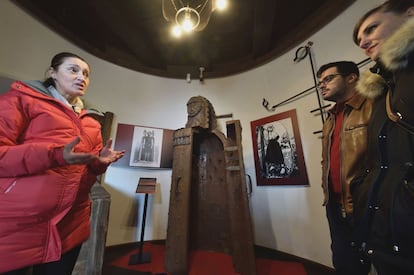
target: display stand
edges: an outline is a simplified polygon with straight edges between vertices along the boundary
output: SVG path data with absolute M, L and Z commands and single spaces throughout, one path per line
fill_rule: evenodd
M 131 255 L 129 261 L 128 265 L 133 265 L 138 264 L 147 263 L 151 262 L 151 257 L 150 253 L 143 253 L 144 239 L 145 225 L 148 200 L 148 195 L 155 193 L 156 182 L 156 178 L 140 178 L 137 186 L 136 193 L 144 193 L 145 195 L 143 214 L 142 222 L 141 227 L 141 233 L 139 245 L 139 250 L 138 254 Z

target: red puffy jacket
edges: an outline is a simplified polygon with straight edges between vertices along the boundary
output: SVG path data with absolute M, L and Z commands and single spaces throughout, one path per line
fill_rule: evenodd
M 107 166 L 97 162 L 89 165 L 68 165 L 63 158 L 63 146 L 74 140 L 78 135 L 81 139 L 74 149 L 78 152 L 92 152 L 97 155 L 103 146 L 99 123 L 84 110 L 78 115 L 70 107 L 48 95 L 47 89 L 33 86 L 17 81 L 15 81 L 8 92 L 0 96 L 0 273 L 35 264 L 59 260 L 61 254 L 80 244 L 89 237 L 90 227 L 89 221 L 90 211 L 89 190 L 96 180 L 96 176 L 104 172 Z

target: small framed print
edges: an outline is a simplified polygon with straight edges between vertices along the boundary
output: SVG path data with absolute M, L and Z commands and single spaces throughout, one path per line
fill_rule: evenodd
M 114 148 L 116 150 L 125 150 L 125 156 L 113 164 L 115 166 L 138 167 L 149 168 L 172 168 L 173 136 L 174 130 L 151 127 L 125 124 L 118 124 Z

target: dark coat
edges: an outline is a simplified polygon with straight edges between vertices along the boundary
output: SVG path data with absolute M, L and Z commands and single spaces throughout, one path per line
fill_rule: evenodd
M 414 265 L 412 261 L 414 254 L 414 120 L 414 20 L 410 19 L 386 41 L 381 49 L 380 62 L 373 68 L 362 75 L 358 88 L 361 93 L 378 99 L 374 105 L 371 119 L 368 130 L 369 147 L 368 152 L 369 159 L 366 169 L 366 173 L 352 183 L 354 207 L 354 215 L 357 227 L 356 242 L 372 257 L 414 270 Z

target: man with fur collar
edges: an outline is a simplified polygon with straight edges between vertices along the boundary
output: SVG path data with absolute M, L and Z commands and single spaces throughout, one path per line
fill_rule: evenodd
M 356 238 L 356 242 L 366 254 L 370 256 L 378 274 L 414 274 L 414 218 L 414 79 L 414 0 L 390 0 L 365 14 L 355 26 L 353 38 L 355 42 L 372 60 L 376 61 L 376 65 L 362 74 L 357 87 L 360 93 L 376 100 L 373 107 L 372 116 L 368 129 L 369 143 L 366 173 L 352 183 L 355 221 L 358 227 Z

